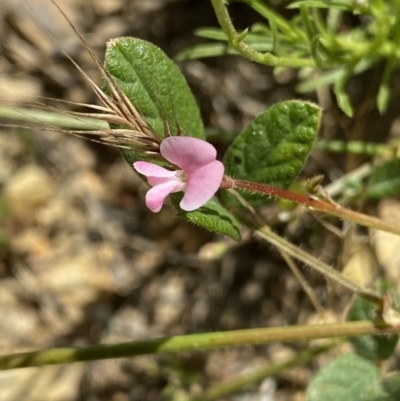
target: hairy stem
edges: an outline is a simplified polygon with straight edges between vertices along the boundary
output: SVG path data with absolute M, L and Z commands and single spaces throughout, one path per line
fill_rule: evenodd
M 361 287 L 348 279 L 339 272 L 335 270 L 328 265 L 281 237 L 272 231 L 269 227 L 265 226 L 256 231 L 256 234 L 275 246 L 279 249 L 283 250 L 288 254 L 304 263 L 320 273 L 326 278 L 346 288 L 352 292 L 364 298 L 376 303 L 382 310 L 383 307 L 384 297 L 374 291 Z
M 359 286 L 331 267 L 280 236 L 272 231 L 270 227 L 264 224 L 263 220 L 252 206 L 233 188 L 228 188 L 229 191 L 235 195 L 245 208 L 251 212 L 256 219 L 259 225 L 259 229 L 254 232 L 268 242 L 275 246 L 279 251 L 300 282 L 302 286 L 319 312 L 322 313 L 322 308 L 301 273 L 293 263 L 290 257 L 293 257 L 309 266 L 320 273 L 325 277 L 338 284 L 343 286 L 356 294 L 377 304 L 382 312 L 384 308 L 384 297 L 373 291 Z
M 288 200 L 305 206 L 310 209 L 348 220 L 361 225 L 392 233 L 400 236 L 400 226 L 392 223 L 345 208 L 338 204 L 331 202 L 322 201 L 312 197 L 292 192 L 284 189 L 273 187 L 268 185 L 233 179 L 224 176 L 224 180 L 220 188 L 230 189 L 229 188 L 237 189 Z
M 314 67 L 315 65 L 314 60 L 307 58 L 287 58 L 277 57 L 268 52 L 263 54 L 256 51 L 251 48 L 243 42 L 245 35 L 238 33 L 233 25 L 226 7 L 223 0 L 211 0 L 216 15 L 219 23 L 227 38 L 229 43 L 236 51 L 252 61 L 269 66 L 280 67 L 302 68 L 303 67 Z

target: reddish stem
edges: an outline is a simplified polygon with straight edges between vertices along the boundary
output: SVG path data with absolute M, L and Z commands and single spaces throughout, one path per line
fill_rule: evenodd
M 293 192 L 283 189 L 263 184 L 233 179 L 225 176 L 221 184 L 221 188 L 230 189 L 237 189 L 260 194 L 288 200 L 305 206 L 310 209 L 329 214 L 334 216 L 352 221 L 361 225 L 366 226 L 385 231 L 395 234 L 400 235 L 400 226 L 393 224 L 393 223 L 347 209 L 336 203 L 331 203 Z

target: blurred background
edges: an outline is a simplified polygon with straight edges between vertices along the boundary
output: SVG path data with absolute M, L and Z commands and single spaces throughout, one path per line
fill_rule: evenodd
M 52 347 L 89 345 L 222 330 L 335 321 L 341 320 L 351 296 L 342 289 L 330 286 L 309 268 L 304 272 L 320 303 L 318 313 L 277 251 L 253 238 L 244 230 L 242 243 L 219 237 L 175 218 L 166 206 L 159 214 L 153 214 L 143 205 L 146 187 L 115 149 L 83 140 L 32 124 L 27 127 L 0 129 L 0 353 L 7 353 Z M 270 363 L 286 360 L 308 345 L 300 343 L 253 347 L 158 357 L 144 357 L 0 372 L 0 401 L 135 400 L 179 400 L 186 396 L 200 394 L 208 387 Z M 96 103 L 95 95 L 61 49 L 70 55 L 96 83 L 101 84 L 101 75 L 76 34 L 49 0 L 0 0 L 0 104 L 40 108 L 44 104 L 58 109 L 79 110 L 75 105 L 53 102 L 52 98 L 78 103 Z M 210 3 L 203 0 L 64 0 L 58 2 L 101 61 L 107 40 L 121 36 L 134 36 L 154 42 L 172 58 L 184 49 L 202 41 L 193 34 L 196 28 L 218 25 Z M 178 63 L 197 99 L 204 121 L 221 154 L 227 145 L 221 132 L 230 137 L 239 132 L 261 111 L 278 101 L 296 98 L 296 71 L 283 70 L 273 76 L 271 68 L 255 64 L 241 57 L 227 56 L 220 58 L 188 61 Z M 330 230 L 302 208 L 297 208 L 295 218 L 285 224 L 280 204 L 273 204 L 261 211 L 266 219 L 282 235 L 329 264 L 343 268 L 367 284 L 378 274 L 378 260 L 388 277 L 398 280 L 398 240 L 374 234 L 371 242 L 368 232 L 331 220 L 336 226 Z M 366 95 L 373 85 L 375 71 L 368 71 L 352 81 L 351 94 L 360 114 L 352 121 L 339 112 L 327 87 L 308 98 L 320 103 L 325 111 L 321 137 L 328 139 L 350 139 L 382 141 L 399 133 L 395 108 L 389 109 L 385 117 L 378 117 L 373 100 Z M 224 399 L 260 401 L 303 400 L 305 387 L 317 369 L 330 359 L 329 352 L 310 365 L 288 370 L 283 374 Z M 364 160 L 350 155 L 333 156 L 314 150 L 302 174 L 306 177 L 323 173 L 327 184 L 360 165 Z M 229 7 L 236 28 L 246 28 L 261 17 L 239 2 Z M 380 216 L 400 221 L 398 201 L 392 200 L 378 204 Z M 274 2 L 277 9 L 284 12 L 284 2 Z M 376 204 L 366 204 L 374 214 Z

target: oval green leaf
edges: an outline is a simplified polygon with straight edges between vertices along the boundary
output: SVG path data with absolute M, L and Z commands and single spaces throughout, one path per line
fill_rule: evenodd
M 399 337 L 398 333 L 386 336 L 379 336 L 367 335 L 354 337 L 350 339 L 357 353 L 361 356 L 375 362 L 387 359 L 392 355 L 396 348 Z M 365 320 L 376 320 L 379 316 L 379 311 L 376 304 L 363 298 L 359 297 L 354 302 L 349 311 L 348 320 L 352 321 Z M 379 293 L 383 295 L 389 292 L 395 304 L 397 301 L 397 296 L 395 293 L 394 287 L 390 282 L 381 280 L 374 286 Z
M 204 128 L 196 102 L 186 81 L 179 69 L 160 48 L 149 42 L 135 38 L 125 37 L 111 40 L 107 44 L 104 66 L 107 72 L 114 78 L 116 83 L 122 90 L 131 102 L 160 137 L 164 138 L 165 123 L 168 123 L 172 135 L 176 135 L 179 128 L 183 135 L 204 139 Z M 123 155 L 130 164 L 138 160 L 143 160 L 143 155 L 138 155 L 135 151 L 123 150 Z
M 382 164 L 375 168 L 370 178 L 367 189 L 367 195 L 372 198 L 377 198 L 377 199 L 395 195 L 400 192 L 400 159 L 395 159 Z
M 253 121 L 235 140 L 226 153 L 223 161 L 226 168 L 226 174 L 233 178 L 256 182 L 282 188 L 288 188 L 296 178 L 303 166 L 311 150 L 319 126 L 321 115 L 321 109 L 316 105 L 308 102 L 298 101 L 285 101 L 272 106 L 257 117 Z M 252 206 L 257 207 L 268 202 L 266 198 L 256 194 L 242 193 L 242 195 Z M 222 194 L 223 203 L 240 207 L 240 202 L 232 195 L 225 190 Z
M 338 358 L 324 368 L 314 377 L 309 386 L 306 393 L 306 401 L 357 401 L 370 385 L 378 380 L 379 376 L 379 370 L 372 362 L 353 354 L 348 354 Z
M 400 398 L 400 372 L 395 372 L 388 375 L 375 383 L 362 395 L 359 401 L 398 401 Z
M 180 194 L 174 194 L 170 196 L 173 208 L 177 211 L 177 215 L 194 224 L 215 233 L 228 236 L 238 241 L 241 237 L 240 228 L 239 224 L 235 217 L 222 206 L 215 197 L 210 200 L 203 206 L 195 211 L 187 212 L 179 208 L 179 203 L 182 197 Z

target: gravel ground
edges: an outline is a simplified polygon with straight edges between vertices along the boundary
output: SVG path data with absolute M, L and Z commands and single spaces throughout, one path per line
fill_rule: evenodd
M 342 289 L 328 286 L 322 278 L 308 269 L 303 270 L 325 311 L 318 314 L 277 251 L 255 239 L 244 229 L 242 243 L 216 236 L 176 219 L 166 207 L 157 216 L 147 210 L 143 201 L 146 187 L 116 150 L 44 128 L 22 127 L 18 129 L 0 129 L 0 352 L 4 353 L 58 346 L 77 346 L 135 340 L 190 333 L 343 320 L 343 309 L 352 297 Z M 274 362 L 286 360 L 309 345 L 300 343 L 158 357 L 145 357 L 11 371 L 0 374 L 0 401 L 135 400 L 177 400 L 185 395 L 196 395 L 213 385 Z M 0 103 L 17 106 L 45 104 L 59 108 L 71 107 L 67 104 L 56 104 L 48 98 L 91 103 L 97 101 L 82 77 L 61 51 L 60 46 L 76 60 L 95 82 L 100 82 L 100 75 L 78 38 L 48 0 L 7 0 L 0 3 L 0 31 L 3 38 L 0 50 Z M 115 0 L 72 0 L 59 2 L 101 60 L 107 39 L 125 35 L 137 36 L 156 43 L 170 56 L 199 41 L 192 33 L 196 27 L 217 25 L 209 2 L 174 0 L 131 1 Z M 270 68 L 259 66 L 238 57 L 231 57 L 187 62 L 179 64 L 198 100 L 206 126 L 233 133 L 238 132 L 256 115 L 267 106 L 281 100 L 299 97 L 294 91 L 295 73 L 286 70 L 274 77 Z M 377 274 L 376 256 L 388 275 L 399 282 L 397 242 L 394 238 L 375 234 L 371 243 L 364 235 L 338 236 L 322 227 L 315 218 L 299 207 L 297 219 L 291 223 L 274 227 L 284 236 L 330 264 L 346 269 L 367 283 Z M 314 360 L 312 365 L 293 369 L 227 399 L 253 401 L 304 400 L 304 388 L 317 369 L 339 353 L 348 350 L 348 345 Z M 314 151 L 303 174 L 323 173 L 333 180 L 353 162 Z M 333 106 L 326 113 L 321 135 L 328 138 L 341 136 L 343 121 Z M 238 27 L 248 26 L 259 17 L 238 3 L 231 9 Z M 378 212 L 400 221 L 398 201 L 381 202 Z M 273 204 L 262 211 L 273 225 L 281 208 Z M 31 6 L 37 16 L 32 18 Z

